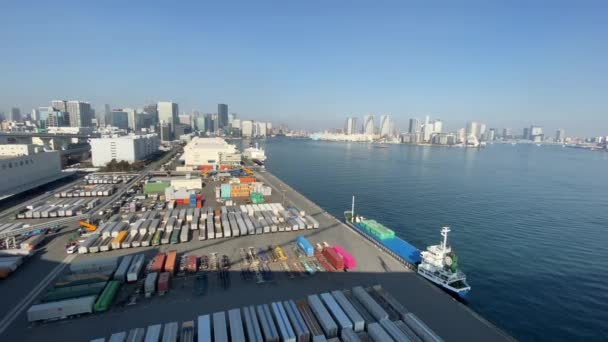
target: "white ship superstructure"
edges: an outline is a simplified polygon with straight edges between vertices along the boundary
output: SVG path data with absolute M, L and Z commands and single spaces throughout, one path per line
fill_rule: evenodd
M 466 275 L 458 269 L 458 260 L 455 254 L 447 243 L 447 236 L 450 231 L 450 227 L 442 227 L 441 234 L 444 240 L 438 245 L 434 245 L 427 247 L 426 251 L 421 252 L 422 261 L 418 267 L 418 273 L 422 276 L 434 283 L 459 296 L 464 298 L 471 289 L 466 280 Z
M 243 151 L 243 156 L 248 159 L 253 160 L 265 161 L 266 159 L 265 151 L 262 149 L 260 149 L 256 142 L 256 146 L 247 148 Z

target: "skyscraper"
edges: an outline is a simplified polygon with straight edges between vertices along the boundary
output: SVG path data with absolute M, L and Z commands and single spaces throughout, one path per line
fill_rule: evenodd
M 92 112 L 90 103 L 78 101 L 67 101 L 67 112 L 69 116 L 70 127 L 90 127 L 92 124 Z
M 128 128 L 134 131 L 136 131 L 138 129 L 137 124 L 137 119 L 136 115 L 137 115 L 135 110 L 131 108 L 124 108 L 123 111 L 127 113 L 128 123 Z
M 178 123 L 178 103 L 169 102 L 165 101 L 166 102 L 158 102 L 157 106 L 158 118 L 160 124 L 164 123 L 170 125 L 171 138 L 175 138 L 175 128 Z M 165 137 L 165 140 L 170 138 L 169 137 Z
M 10 113 L 10 119 L 13 121 L 17 122 L 21 121 L 22 117 L 21 116 L 21 112 L 19 108 L 15 107 L 12 107 Z
M 67 101 L 63 100 L 52 100 L 51 103 L 52 107 L 61 112 L 67 112 Z
M 415 118 L 410 118 L 409 120 L 409 124 L 408 133 L 413 134 L 420 132 L 420 120 Z
M 555 140 L 557 142 L 564 142 L 565 140 L 565 130 L 563 129 L 559 129 L 556 131 Z
M 392 121 L 390 115 L 382 115 L 380 119 L 380 136 L 383 137 L 389 137 L 393 135 L 393 126 Z
M 434 127 L 430 124 L 430 119 L 428 115 L 426 116 L 425 117 L 425 122 L 422 128 L 422 140 L 425 142 L 430 142 Z
M 431 122 L 433 129 L 432 133 L 442 133 L 443 125 L 442 121 L 440 119 L 436 119 Z
M 241 128 L 242 136 L 245 137 L 251 137 L 253 134 L 253 122 L 248 120 L 246 120 L 241 122 Z
M 478 127 L 479 129 L 478 133 L 477 134 L 477 138 L 479 139 L 483 139 L 485 137 L 486 131 L 486 124 L 481 123 Z
M 350 135 L 358 133 L 357 130 L 357 118 L 355 117 L 348 117 L 345 123 L 344 133 Z
M 524 140 L 528 140 L 530 139 L 530 135 L 529 128 L 525 127 L 523 130 L 523 138 Z
M 495 140 L 496 130 L 497 129 L 491 128 L 490 128 L 486 135 L 486 140 L 489 141 L 493 141 Z
M 502 137 L 503 139 L 507 139 L 511 138 L 511 134 L 510 129 L 506 128 L 504 128 L 503 131 Z
M 473 136 L 478 137 L 479 133 L 478 123 L 474 121 L 472 121 L 467 123 L 466 130 L 465 135 L 466 133 L 466 138 Z
M 375 131 L 374 123 L 374 119 L 373 115 L 367 115 L 364 117 L 363 130 L 364 134 L 369 135 L 374 135 L 374 129 Z
M 226 104 L 218 104 L 218 114 L 217 112 L 218 118 L 218 128 L 222 128 L 223 129 L 227 127 L 228 125 L 228 105 Z

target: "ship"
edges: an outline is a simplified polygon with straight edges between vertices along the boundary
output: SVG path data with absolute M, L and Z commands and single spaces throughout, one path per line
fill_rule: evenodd
M 255 147 L 251 146 L 248 148 L 244 149 L 243 153 L 243 157 L 244 157 L 261 166 L 265 164 L 264 163 L 266 159 L 265 151 L 264 150 L 259 148 L 257 142 L 255 146 Z
M 405 266 L 413 270 L 420 276 L 442 289 L 459 300 L 465 301 L 471 289 L 465 275 L 459 268 L 457 256 L 447 242 L 447 236 L 450 231 L 450 227 L 443 227 L 441 231 L 443 239 L 439 245 L 430 245 L 425 251 L 421 251 L 411 244 L 395 235 L 394 231 L 373 220 L 355 214 L 354 207 L 355 199 L 353 195 L 352 210 L 343 212 L 345 223 L 352 229 L 400 262 Z

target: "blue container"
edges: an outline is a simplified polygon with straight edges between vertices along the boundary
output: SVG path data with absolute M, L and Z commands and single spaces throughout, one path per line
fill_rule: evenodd
M 296 240 L 296 242 L 300 249 L 308 256 L 313 256 L 314 254 L 314 249 L 312 245 L 302 236 L 299 236 Z

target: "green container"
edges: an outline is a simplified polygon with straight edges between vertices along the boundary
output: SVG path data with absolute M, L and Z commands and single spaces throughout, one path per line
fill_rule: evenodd
M 171 233 L 170 239 L 170 243 L 173 244 L 175 244 L 179 242 L 179 237 L 181 229 L 174 229 Z
M 252 192 L 250 195 L 250 197 L 252 204 L 260 204 L 265 202 L 264 197 L 262 194 L 256 192 Z
M 94 295 L 98 295 L 103 290 L 106 285 L 106 282 L 99 282 L 97 283 L 87 284 L 57 288 L 53 289 L 49 291 L 41 298 L 41 302 L 51 302 Z
M 162 234 L 164 232 L 160 231 L 156 231 L 154 234 L 151 244 L 154 246 L 160 245 Z
M 110 281 L 105 288 L 102 293 L 97 300 L 94 305 L 94 312 L 100 312 L 107 311 L 110 307 L 116 296 L 119 290 L 121 285 L 119 281 Z
M 396 234 L 392 230 L 373 220 L 363 220 L 360 225 L 370 234 L 382 240 L 394 238 Z
M 165 189 L 170 186 L 170 184 L 166 182 L 151 182 L 153 183 L 148 183 L 144 185 L 144 193 L 147 194 L 156 193 L 160 194 L 164 194 L 165 193 Z

